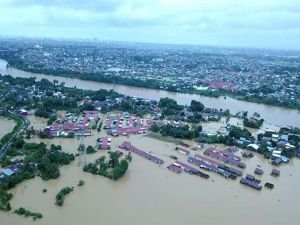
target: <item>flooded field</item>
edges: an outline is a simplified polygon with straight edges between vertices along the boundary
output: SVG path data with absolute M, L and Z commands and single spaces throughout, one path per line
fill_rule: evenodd
M 5 135 L 8 133 L 12 131 L 16 124 L 14 121 L 15 120 L 10 120 L 4 117 L 0 117 L 0 139 Z
M 244 174 L 253 172 L 257 165 L 261 165 L 265 172 L 261 178 L 263 182 L 269 181 L 275 184 L 274 190 L 270 191 L 265 189 L 259 192 L 239 184 L 239 181 L 228 180 L 218 175 L 209 173 L 211 177 L 207 180 L 184 173 L 178 174 L 169 171 L 166 167 L 174 161 L 167 155 L 176 155 L 181 161 L 186 162 L 187 156 L 174 151 L 176 144 L 164 142 L 141 135 L 128 137 L 122 136 L 112 139 L 112 149 L 116 150 L 123 141 L 129 141 L 137 147 L 154 153 L 166 162 L 162 166 L 158 165 L 132 153 L 133 159 L 126 175 L 116 182 L 103 177 L 82 172 L 82 165 L 87 162 L 91 162 L 106 152 L 100 151 L 93 155 L 82 155 L 71 164 L 61 168 L 61 175 L 59 179 L 45 182 L 38 178 L 24 182 L 12 190 L 14 197 L 11 202 L 13 208 L 24 207 L 43 214 L 43 219 L 34 222 L 29 218 L 25 218 L 9 213 L 0 212 L 1 225 L 31 224 L 42 225 L 65 224 L 80 225 L 84 224 L 127 225 L 139 224 L 148 225 L 181 225 L 187 223 L 191 225 L 205 224 L 209 225 L 226 224 L 257 224 L 270 225 L 287 223 L 293 225 L 298 224 L 298 200 L 300 180 L 300 161 L 294 159 L 287 165 L 280 167 L 281 175 L 278 179 L 270 176 L 272 166 L 265 159 L 258 155 L 251 159 L 242 160 L 248 165 Z M 43 141 L 48 144 L 61 144 L 65 151 L 76 153 L 80 140 L 76 138 L 70 139 L 57 138 Z M 63 207 L 58 207 L 54 204 L 55 196 L 60 189 L 66 186 L 74 186 L 76 190 L 67 196 Z M 86 145 L 95 145 L 97 137 L 105 136 L 104 130 L 100 132 L 93 131 L 93 135 L 84 139 Z M 34 128 L 43 128 L 46 120 L 30 116 L 31 121 Z M 77 188 L 77 183 L 81 179 L 85 181 L 85 185 Z M 40 142 L 39 138 L 34 138 L 29 141 Z M 47 193 L 42 192 L 43 188 L 47 188 Z M 201 154 L 201 149 L 196 152 Z M 241 155 L 241 150 L 236 154 Z

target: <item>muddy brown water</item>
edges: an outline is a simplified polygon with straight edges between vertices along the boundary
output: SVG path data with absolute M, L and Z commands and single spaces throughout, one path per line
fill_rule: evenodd
M 4 117 L 0 117 L 0 139 L 5 135 L 10 132 L 12 131 L 16 124 L 13 120 L 10 120 Z
M 300 186 L 300 162 L 296 159 L 291 161 L 289 165 L 283 165 L 280 169 L 282 174 L 278 179 L 269 175 L 272 167 L 267 161 L 257 154 L 254 158 L 243 161 L 248 165 L 246 171 L 252 174 L 257 164 L 261 165 L 265 172 L 261 178 L 264 182 L 269 181 L 275 184 L 275 188 L 271 191 L 264 189 L 260 192 L 241 185 L 237 181 L 227 180 L 215 174 L 210 174 L 210 178 L 207 180 L 184 173 L 178 174 L 169 171 L 166 167 L 174 161 L 167 155 L 176 155 L 181 161 L 186 162 L 187 156 L 174 151 L 175 144 L 161 141 L 139 135 L 127 137 L 122 136 L 112 139 L 112 149 L 118 149 L 117 146 L 127 139 L 139 148 L 153 152 L 165 161 L 165 165 L 159 166 L 133 153 L 133 160 L 126 175 L 116 182 L 103 177 L 84 173 L 78 163 L 91 162 L 106 152 L 98 152 L 93 155 L 85 155 L 79 158 L 69 165 L 61 167 L 61 175 L 60 179 L 44 182 L 39 177 L 22 183 L 12 190 L 14 197 L 11 202 L 13 208 L 24 207 L 43 214 L 43 219 L 34 222 L 29 218 L 25 218 L 9 213 L 0 212 L 0 225 L 30 224 L 43 225 L 63 225 L 67 224 L 78 225 L 86 224 L 125 225 L 141 224 L 148 225 L 180 225 L 184 224 L 197 225 L 201 224 L 210 225 L 223 224 L 227 225 L 242 224 L 248 225 L 252 224 L 275 225 L 287 224 L 298 225 L 298 205 L 300 190 L 296 187 Z M 65 151 L 76 153 L 80 140 L 76 138 L 72 139 L 65 139 L 58 138 L 43 141 L 48 144 L 61 144 Z M 75 190 L 67 196 L 63 207 L 58 207 L 54 204 L 55 196 L 60 189 L 66 186 L 74 186 Z M 84 139 L 84 143 L 94 145 L 97 138 L 105 135 L 104 130 L 100 132 L 93 132 L 93 135 Z M 32 116 L 28 116 L 34 127 L 39 128 L 45 126 L 46 120 Z M 85 185 L 81 187 L 76 186 L 80 179 L 85 180 Z M 40 142 L 38 138 L 34 137 L 29 141 Z M 47 188 L 47 193 L 42 192 L 43 188 Z M 196 144 L 190 141 L 185 141 L 190 144 Z M 197 152 L 201 154 L 201 149 Z M 241 155 L 241 151 L 236 154 Z

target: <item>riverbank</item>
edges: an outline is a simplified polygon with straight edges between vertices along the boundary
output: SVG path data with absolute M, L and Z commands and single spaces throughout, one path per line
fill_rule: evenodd
M 70 78 L 74 78 L 82 80 L 98 82 L 103 83 L 124 85 L 130 87 L 147 88 L 145 89 L 163 90 L 168 91 L 176 93 L 191 94 L 200 95 L 210 97 L 218 98 L 223 97 L 230 97 L 238 100 L 260 104 L 262 104 L 279 107 L 290 109 L 300 110 L 300 104 L 295 104 L 295 102 L 287 102 L 289 101 L 282 102 L 273 97 L 269 97 L 251 96 L 245 94 L 247 93 L 241 94 L 241 91 L 236 91 L 236 92 L 223 89 L 219 89 L 212 91 L 202 91 L 194 89 L 179 90 L 173 90 L 172 86 L 166 89 L 154 84 L 152 80 L 147 81 L 143 81 L 138 79 L 126 79 L 118 77 L 108 77 L 102 74 L 93 74 L 77 73 L 69 71 L 60 71 L 41 69 L 28 68 L 27 66 L 21 64 L 21 62 L 17 63 L 8 60 L 8 69 L 10 67 L 32 73 L 49 75 Z

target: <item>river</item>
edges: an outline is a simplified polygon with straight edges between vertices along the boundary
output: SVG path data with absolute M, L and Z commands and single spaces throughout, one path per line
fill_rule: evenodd
M 56 80 L 60 82 L 64 82 L 66 86 L 71 87 L 75 86 L 82 89 L 86 89 L 95 90 L 104 89 L 108 90 L 112 89 L 119 93 L 126 95 L 135 96 L 158 100 L 163 97 L 168 97 L 176 100 L 179 104 L 188 105 L 190 104 L 191 100 L 201 101 L 205 106 L 216 108 L 228 109 L 234 114 L 238 112 L 247 110 L 251 115 L 255 112 L 259 113 L 266 122 L 273 125 L 282 126 L 290 125 L 293 126 L 300 126 L 300 110 L 287 109 L 279 107 L 242 101 L 228 97 L 225 99 L 222 97 L 217 98 L 202 96 L 194 94 L 187 94 L 164 91 L 165 90 L 156 90 L 136 87 L 132 87 L 123 85 L 102 83 L 98 82 L 81 80 L 73 78 L 68 78 L 50 75 L 47 75 L 27 72 L 12 68 L 6 69 L 7 62 L 0 59 L 0 74 L 8 74 L 14 77 L 35 77 L 39 80 L 45 78 L 51 81 Z

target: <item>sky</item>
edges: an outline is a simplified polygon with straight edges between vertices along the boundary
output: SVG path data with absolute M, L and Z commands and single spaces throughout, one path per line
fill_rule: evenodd
M 42 37 L 81 39 L 85 38 L 106 41 L 121 41 L 202 45 L 283 49 L 300 49 L 300 0 L 0 0 L 0 36 Z

